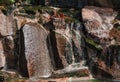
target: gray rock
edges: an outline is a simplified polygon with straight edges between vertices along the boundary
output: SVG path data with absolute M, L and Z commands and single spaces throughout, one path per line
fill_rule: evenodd
M 0 67 L 4 67 L 6 62 L 5 61 L 5 57 L 2 44 L 0 40 Z
M 25 56 L 27 61 L 27 65 L 29 74 L 30 77 L 37 78 L 45 78 L 50 77 L 52 73 L 52 69 L 50 57 L 49 51 L 47 45 L 47 37 L 48 35 L 46 30 L 40 25 L 36 23 L 28 23 L 30 24 L 25 24 L 23 28 L 24 39 L 25 47 Z

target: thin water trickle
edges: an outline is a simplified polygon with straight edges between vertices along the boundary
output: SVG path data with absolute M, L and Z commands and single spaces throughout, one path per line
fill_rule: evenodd
M 75 63 L 82 63 L 84 62 L 81 62 L 85 60 L 84 56 L 85 57 L 83 53 L 82 54 L 81 43 L 81 38 L 82 38 L 80 34 L 80 28 L 82 28 L 80 24 L 81 23 L 69 23 L 71 24 L 66 24 L 66 30 L 68 31 L 71 36 L 69 39 L 69 45 L 66 41 L 66 47 L 65 48 L 66 52 L 65 55 L 67 59 L 68 64 L 71 65 L 75 65 L 73 64 L 78 65 Z M 79 69 L 79 66 L 78 67 Z

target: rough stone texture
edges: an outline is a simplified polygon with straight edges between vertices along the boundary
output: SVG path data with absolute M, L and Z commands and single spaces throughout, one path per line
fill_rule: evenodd
M 35 78 L 46 78 L 51 76 L 52 70 L 51 62 L 50 57 L 49 51 L 47 45 L 47 37 L 48 35 L 46 30 L 40 25 L 36 23 L 28 23 L 30 24 L 25 24 L 23 28 L 24 39 L 25 47 L 25 54 L 27 62 L 28 72 L 29 72 L 29 76 Z
M 13 28 L 12 30 L 13 20 L 13 16 L 11 15 L 8 16 L 4 15 L 0 10 L 0 18 L 3 20 L 0 20 L 0 31 L 1 35 L 3 35 L 4 36 L 13 34 Z
M 14 40 L 12 36 L 5 36 L 7 37 L 3 38 L 2 43 L 5 57 L 6 60 L 5 69 L 17 69 L 17 56 L 14 55 Z
M 7 68 L 5 69 L 18 69 L 20 74 L 24 77 L 30 77 L 30 80 L 36 80 L 34 81 L 39 82 L 40 81 L 35 78 L 47 78 L 51 76 L 53 77 L 68 77 L 72 75 L 73 74 L 77 75 L 86 74 L 90 76 L 88 77 L 92 77 L 88 69 L 85 65 L 88 65 L 91 72 L 95 78 L 104 79 L 119 79 L 120 77 L 120 53 L 119 51 L 120 47 L 119 42 L 120 44 L 120 24 L 119 13 L 116 12 L 112 9 L 108 8 L 104 8 L 92 7 L 89 6 L 82 9 L 82 14 L 84 26 L 83 28 L 78 20 L 70 19 L 70 18 L 75 16 L 68 17 L 70 16 L 66 16 L 67 13 L 73 15 L 74 9 L 70 9 L 70 11 L 67 11 L 63 13 L 58 11 L 58 14 L 57 12 L 57 8 L 53 13 L 51 17 L 51 13 L 40 11 L 37 12 L 37 16 L 33 16 L 36 18 L 31 19 L 33 18 L 26 17 L 27 13 L 22 14 L 17 12 L 14 19 L 12 15 L 5 16 L 4 14 L 0 13 L 0 17 L 4 20 L 0 20 L 0 38 L 1 42 L 0 49 L 0 54 L 4 54 L 3 53 L 2 50 L 4 51 L 6 62 L 2 63 L 2 61 L 0 60 L 0 67 L 4 66 L 4 63 L 6 63 L 5 67 Z M 87 0 L 79 0 L 75 2 L 76 1 L 69 0 L 63 1 L 57 0 L 61 3 L 60 4 L 65 2 L 67 6 L 67 7 L 74 6 L 78 6 L 82 7 L 80 3 L 86 3 L 82 5 L 87 5 Z M 106 1 L 100 0 L 93 0 L 93 3 L 89 3 L 95 5 L 95 3 L 99 3 L 98 7 L 99 6 L 106 7 L 113 7 L 113 5 L 111 1 L 105 0 Z M 45 28 L 44 28 L 36 22 L 43 23 L 41 24 L 45 26 Z M 0 55 L 0 59 L 3 59 L 4 61 L 4 56 Z M 63 78 L 62 78 L 57 82 L 64 81 Z M 49 81 L 57 81 L 54 79 Z M 79 1 L 78 5 L 75 3 Z M 18 36 L 16 31 L 16 30 L 18 30 Z M 78 14 L 77 11 L 74 15 Z M 40 19 L 39 21 L 39 17 L 43 17 Z M 65 81 L 69 81 L 67 80 L 65 79 Z M 47 82 L 48 80 L 44 80 Z M 3 48 L 1 46 L 2 44 Z M 117 18 L 118 15 L 118 20 Z M 86 63 L 87 60 L 87 64 Z
M 55 18 L 55 21 L 54 19 L 53 24 L 55 28 L 53 29 L 55 29 L 54 33 L 55 31 L 55 35 L 56 43 L 55 44 L 57 48 L 58 54 L 54 54 L 59 56 L 61 61 L 64 68 L 70 65 L 78 65 L 75 63 L 81 63 L 80 66 L 81 67 L 83 62 L 82 61 L 84 60 L 83 53 L 81 46 L 82 38 L 79 30 L 81 27 L 80 28 L 80 23 L 77 24 L 78 23 L 74 23 L 77 25 L 76 26 L 72 23 L 68 24 L 63 20 L 65 19 L 59 18 Z M 79 69 L 79 66 L 78 67 Z M 74 70 L 74 67 L 73 68 Z
M 89 62 L 88 60 L 89 64 L 89 67 L 92 73 L 94 78 L 104 79 L 108 79 L 110 80 L 114 79 L 119 80 L 120 76 L 120 71 L 119 67 L 120 69 L 119 58 L 119 45 L 112 45 L 106 48 L 103 48 L 103 50 L 101 52 L 97 50 L 93 49 L 90 48 L 93 48 L 89 46 L 87 49 L 87 52 L 89 56 Z
M 86 47 L 88 59 L 87 58 L 89 69 L 90 67 L 91 72 L 95 78 L 104 79 L 119 79 L 120 77 L 120 72 L 119 67 L 120 69 L 119 56 L 119 51 L 120 47 L 119 42 L 119 25 L 117 29 L 117 26 L 116 28 L 113 22 L 115 21 L 117 14 L 115 11 L 114 13 L 112 9 L 104 8 L 88 7 L 90 8 L 84 8 L 82 12 L 83 19 L 85 27 L 87 31 L 87 33 L 85 35 L 88 37 L 85 37 L 86 41 Z
M 17 24 L 18 28 L 19 29 L 25 25 L 25 24 L 30 22 L 35 23 L 37 23 L 39 18 L 32 19 L 24 16 L 20 16 L 19 13 L 16 13 L 15 19 L 17 20 Z
M 0 40 L 0 67 L 4 67 L 5 65 L 5 57 L 2 44 Z
M 14 19 L 13 14 L 7 15 L 7 16 L 3 14 L 4 13 L 0 11 L 0 18 L 3 20 L 0 20 L 0 36 L 1 44 L 3 48 L 3 51 L 1 51 L 2 56 L 1 54 L 2 57 L 4 54 L 5 58 L 1 58 L 4 60 L 5 59 L 4 63 L 6 64 L 4 65 L 5 67 L 3 68 L 8 69 L 16 69 L 17 68 L 17 64 L 16 59 L 17 59 L 15 55 L 14 57 L 14 40 L 12 36 L 14 34 L 13 30 L 14 32 L 14 27 L 16 27 L 14 23 L 15 22 Z
M 108 38 L 109 36 L 109 31 L 113 28 L 113 24 L 112 21 L 114 21 L 114 20 L 117 15 L 117 13 L 113 12 L 113 10 L 108 8 L 104 8 L 90 7 L 85 7 L 87 8 L 83 8 L 82 11 L 83 21 L 85 21 L 86 30 L 92 35 L 96 36 L 100 38 Z

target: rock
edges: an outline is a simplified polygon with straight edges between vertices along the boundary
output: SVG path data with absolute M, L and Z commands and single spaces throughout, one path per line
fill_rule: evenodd
M 89 60 L 89 65 L 90 69 L 93 74 L 94 78 L 104 79 L 113 80 L 113 79 L 115 80 L 119 80 L 120 76 L 120 72 L 119 67 L 120 67 L 119 62 L 119 54 L 117 55 L 114 54 L 118 53 L 119 47 L 119 45 L 112 45 L 106 48 L 102 48 L 104 49 L 100 52 L 94 49 L 89 49 L 92 47 L 87 48 L 89 57 L 90 62 Z M 92 54 L 94 55 L 91 55 Z
M 119 40 L 115 40 L 114 38 L 115 38 L 119 39 L 118 34 L 119 36 L 119 28 L 115 28 L 113 23 L 110 21 L 114 21 L 115 17 L 116 19 L 117 14 L 115 11 L 114 13 L 112 9 L 104 8 L 88 7 L 90 8 L 85 8 L 82 10 L 82 14 L 84 23 L 87 33 L 84 35 L 87 37 L 84 37 L 86 42 L 87 58 L 88 65 L 94 77 L 100 79 L 109 79 L 114 80 L 112 79 L 118 80 L 120 77 L 120 73 L 119 66 L 120 68 L 119 59 L 119 49 L 120 45 L 119 44 Z M 114 44 L 113 42 L 114 39 Z M 109 15 L 108 13 L 109 11 Z
M 0 41 L 1 39 L 0 44 L 1 44 L 1 48 L 0 52 L 1 50 L 0 54 L 1 52 L 0 58 L 2 58 L 1 61 L 1 63 L 5 70 L 13 70 L 17 69 L 17 55 L 14 55 L 14 40 L 13 36 L 16 30 L 15 27 L 16 29 L 16 24 L 14 24 L 15 22 L 13 15 L 14 14 L 10 14 L 9 11 L 7 16 L 2 13 L 4 12 L 0 11 L 0 16 L 2 20 L 0 20 Z
M 0 68 L 5 66 L 5 57 L 2 44 L 0 40 Z
M 25 24 L 23 28 L 24 41 L 25 47 L 25 56 L 27 61 L 27 65 L 29 74 L 29 77 L 38 78 L 46 78 L 50 77 L 52 73 L 52 69 L 50 57 L 49 51 L 47 45 L 48 47 L 47 43 L 47 39 L 48 35 L 46 30 L 40 25 L 36 23 L 28 23 L 30 24 Z
M 53 29 L 52 27 L 50 33 L 51 37 L 51 43 L 53 51 L 54 56 L 55 64 L 56 69 L 54 70 L 63 69 L 67 67 L 69 67 L 69 65 L 75 65 L 76 67 L 76 63 L 78 63 L 81 65 L 77 67 L 79 68 L 83 66 L 82 61 L 84 61 L 83 54 L 85 52 L 81 51 L 84 49 L 82 48 L 81 47 L 82 38 L 79 30 L 81 28 L 79 24 L 80 24 L 79 22 L 78 24 L 76 23 L 74 24 L 72 23 L 69 24 L 64 21 L 64 18 L 55 18 L 53 21 Z M 56 41 L 52 41 L 53 39 Z M 75 24 L 77 25 L 75 27 Z
M 18 29 L 19 29 L 25 25 L 25 24 L 30 22 L 35 23 L 39 21 L 39 18 L 32 18 L 34 19 L 26 17 L 25 16 L 27 15 L 23 16 L 22 17 L 22 13 L 21 15 L 17 14 L 15 17 L 16 21 L 17 19 L 17 23 Z
M 17 57 L 18 56 L 14 55 L 14 40 L 12 36 L 6 36 L 2 41 L 3 48 L 6 62 L 5 65 L 5 69 L 8 70 L 13 69 L 11 70 L 16 69 L 17 69 Z
M 111 37 L 112 38 L 113 38 L 115 42 L 112 44 L 115 44 L 120 41 L 120 36 L 119 38 L 120 32 L 120 30 L 116 28 L 112 28 L 110 32 L 109 33 Z
M 3 11 L 0 11 L 0 19 L 1 17 L 0 24 L 0 31 L 1 35 L 3 35 L 4 36 L 13 34 L 12 24 L 14 23 L 12 23 L 13 21 L 14 20 L 12 15 L 6 16 L 1 12 Z
M 108 8 L 104 8 L 92 7 L 88 7 L 90 8 L 87 7 L 85 8 L 83 8 L 82 11 L 83 21 L 85 21 L 85 27 L 89 34 L 95 36 L 99 38 L 103 38 L 101 39 L 106 38 L 110 38 L 109 33 L 112 28 L 113 28 L 113 24 L 112 21 L 114 21 L 114 20 L 117 15 L 117 13 L 115 12 L 113 12 L 113 10 Z M 89 11 L 89 15 L 88 13 Z

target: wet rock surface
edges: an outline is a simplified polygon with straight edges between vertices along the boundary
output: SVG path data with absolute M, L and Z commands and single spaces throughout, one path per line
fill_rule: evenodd
M 95 8 L 94 9 L 94 10 L 88 8 L 84 8 L 86 9 L 83 9 L 83 19 L 85 22 L 85 26 L 88 31 L 87 38 L 86 42 L 89 44 L 85 47 L 87 47 L 88 57 L 89 62 L 88 62 L 90 69 L 95 77 L 97 78 L 101 78 L 105 79 L 108 78 L 115 79 L 119 78 L 119 60 L 118 62 L 119 54 L 119 44 L 116 44 L 117 42 L 119 43 L 119 40 L 115 40 L 114 38 L 118 38 L 117 35 L 118 31 L 117 33 L 113 33 L 116 32 L 113 30 L 119 31 L 117 28 L 116 30 L 113 22 L 112 24 L 112 20 L 114 22 L 116 18 L 117 14 L 117 13 L 112 11 L 111 9 Z M 96 11 L 96 9 L 98 10 L 100 11 Z M 89 16 L 88 14 L 87 12 L 89 12 Z M 103 12 L 101 13 L 98 12 Z M 105 14 L 101 14 L 103 13 L 104 13 Z M 109 15 L 108 13 L 109 11 Z M 115 70 L 116 69 L 118 70 Z
M 52 5 L 62 7 L 70 7 L 68 8 L 60 8 L 45 6 L 46 7 L 40 6 L 32 6 L 21 3 L 24 6 L 19 5 L 10 7 L 15 9 L 11 10 L 9 8 L 7 14 L 2 12 L 6 10 L 3 8 L 0 12 L 0 16 L 2 19 L 0 22 L 0 70 L 2 70 L 0 77 L 4 79 L 3 77 L 9 78 L 11 75 L 11 81 L 24 82 L 46 82 L 53 81 L 57 82 L 76 81 L 76 78 L 91 79 L 93 75 L 93 77 L 98 79 L 113 80 L 119 80 L 120 76 L 120 62 L 119 51 L 120 45 L 119 46 L 120 37 L 119 39 L 120 32 L 119 23 L 119 10 L 115 10 L 111 8 L 118 8 L 119 6 L 115 6 L 116 2 L 112 1 L 104 0 L 89 0 L 91 1 L 83 0 L 69 0 L 63 1 L 58 0 L 54 3 L 52 3 L 52 0 L 47 2 L 48 1 L 34 3 L 34 5 L 44 4 L 42 5 Z M 29 79 L 24 79 L 21 77 L 28 77 Z M 86 5 L 94 5 L 92 6 L 88 6 L 81 8 Z M 95 7 L 96 3 L 97 3 L 99 7 Z M 19 79 L 12 80 L 17 77 Z M 77 77 L 71 79 L 70 77 Z M 66 5 L 61 5 L 64 3 Z M 58 4 L 54 4 L 58 2 Z

